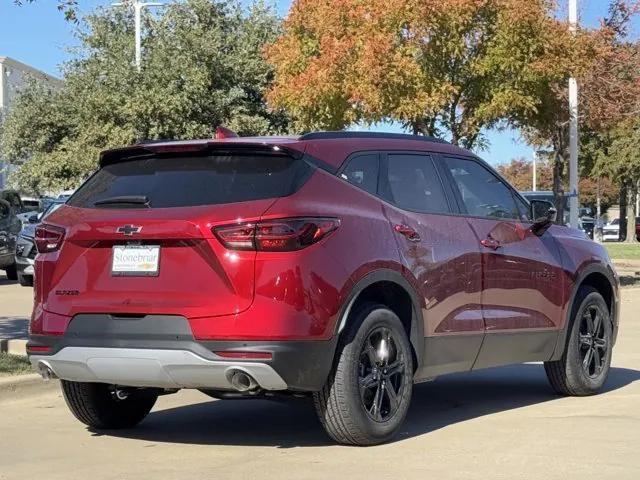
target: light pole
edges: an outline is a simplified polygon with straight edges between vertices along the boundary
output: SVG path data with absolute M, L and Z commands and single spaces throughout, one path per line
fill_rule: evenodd
M 533 158 L 533 170 L 532 189 L 534 192 L 537 191 L 537 152 L 534 151 Z
M 570 227 L 577 228 L 578 224 L 578 210 L 579 206 L 578 189 L 578 89 L 577 80 L 573 77 L 569 79 L 569 114 L 570 118 L 569 135 L 569 146 L 570 150 L 569 169 L 569 189 L 570 191 L 569 204 L 570 211 L 569 220 Z M 578 18 L 577 11 L 577 0 L 569 0 L 569 20 L 570 30 L 575 36 L 577 29 Z
M 141 66 L 141 17 L 142 9 L 148 7 L 163 6 L 163 3 L 155 2 L 141 2 L 138 0 L 130 0 L 117 3 L 113 3 L 112 6 L 132 6 L 134 10 L 135 32 L 135 63 L 136 67 L 140 72 Z

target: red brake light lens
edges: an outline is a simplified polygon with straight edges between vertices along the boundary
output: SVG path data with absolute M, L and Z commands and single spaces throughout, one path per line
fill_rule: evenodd
M 254 223 L 247 223 L 228 226 L 216 227 L 213 232 L 225 247 L 234 250 L 279 251 L 296 251 L 316 243 L 337 229 L 340 224 L 340 220 L 335 218 L 287 218 L 283 219 L 267 220 Z
M 36 227 L 35 232 L 35 243 L 38 253 L 47 253 L 56 251 L 61 247 L 65 234 L 65 230 L 59 227 L 52 226 L 52 225 L 43 224 Z

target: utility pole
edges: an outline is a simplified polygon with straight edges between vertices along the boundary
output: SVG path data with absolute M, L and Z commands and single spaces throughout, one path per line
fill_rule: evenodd
M 537 191 L 537 153 L 538 152 L 534 151 L 533 158 L 533 172 L 532 189 L 534 192 Z
M 579 207 L 578 186 L 578 86 L 575 78 L 569 78 L 569 112 L 570 116 L 569 137 L 570 156 L 569 163 L 569 188 L 570 192 L 569 203 L 570 212 L 569 221 L 571 227 L 577 228 L 578 224 L 578 211 Z M 578 18 L 577 11 L 577 0 L 569 0 L 569 20 L 570 30 L 575 36 L 577 29 Z
M 156 7 L 163 6 L 163 3 L 157 2 L 141 2 L 138 0 L 126 0 L 119 3 L 113 3 L 112 6 L 116 6 L 133 7 L 134 11 L 135 31 L 135 63 L 136 67 L 140 72 L 141 66 L 141 14 L 143 9 L 147 7 Z

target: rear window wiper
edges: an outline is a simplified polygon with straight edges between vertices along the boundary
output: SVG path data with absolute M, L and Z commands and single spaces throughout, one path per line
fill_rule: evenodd
M 98 200 L 93 203 L 94 206 L 119 205 L 140 205 L 149 208 L 151 207 L 151 203 L 147 196 L 141 195 L 130 195 L 128 196 L 117 196 L 109 197 Z

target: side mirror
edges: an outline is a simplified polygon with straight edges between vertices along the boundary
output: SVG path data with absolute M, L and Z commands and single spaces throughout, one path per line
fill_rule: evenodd
M 530 201 L 533 224 L 531 227 L 531 231 L 535 234 L 539 236 L 545 233 L 548 228 L 557 221 L 557 211 L 551 202 L 544 200 L 532 200 Z

